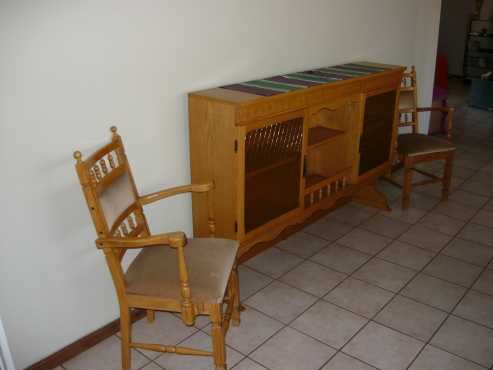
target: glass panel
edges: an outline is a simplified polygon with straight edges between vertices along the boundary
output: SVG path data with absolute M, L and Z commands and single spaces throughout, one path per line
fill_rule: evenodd
M 389 159 L 392 136 L 392 131 L 394 119 L 396 91 L 389 92 L 366 98 L 363 133 L 360 140 L 360 164 L 359 173 L 360 175 L 383 164 Z
M 276 123 L 248 132 L 245 141 L 245 167 L 246 171 L 245 182 L 245 231 L 248 232 L 280 216 L 285 213 L 298 207 L 299 197 L 303 127 L 303 116 Z

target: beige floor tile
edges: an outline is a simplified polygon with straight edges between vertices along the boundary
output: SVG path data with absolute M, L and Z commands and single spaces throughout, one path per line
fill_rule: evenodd
M 493 297 L 491 296 L 473 291 L 469 291 L 454 311 L 454 314 L 461 317 L 478 323 L 489 327 L 493 329 Z
M 420 192 L 421 194 L 441 199 L 442 196 L 443 186 L 441 183 L 435 183 L 433 184 L 429 184 L 425 186 L 415 188 L 413 191 Z M 461 186 L 464 181 L 464 179 L 458 177 L 452 176 L 450 188 L 452 192 L 456 190 Z M 415 179 L 412 180 L 415 182 Z
M 407 209 L 402 209 L 401 201 L 396 201 L 398 202 L 394 202 L 390 205 L 391 209 L 390 213 L 389 211 L 384 211 L 379 212 L 384 216 L 408 223 L 413 224 L 417 222 L 426 214 L 425 210 L 417 208 L 411 206 Z
M 441 233 L 453 236 L 458 233 L 463 226 L 464 226 L 464 222 L 438 213 L 431 212 L 424 217 L 419 223 L 435 231 L 441 232 Z
M 350 231 L 353 228 L 350 225 L 340 222 L 323 218 L 302 230 L 308 233 L 313 235 L 318 236 L 328 241 L 334 241 L 338 239 Z
M 266 316 L 259 312 L 250 308 L 248 308 L 241 313 L 241 324 L 236 327 L 231 325 L 228 331 L 226 339 L 227 344 L 238 351 L 246 355 L 252 351 L 263 342 L 283 327 L 283 324 Z
M 451 236 L 430 229 L 422 225 L 418 224 L 415 225 L 400 237 L 399 240 L 431 251 L 436 252 L 443 248 L 450 240 Z
M 493 199 L 491 199 L 485 206 L 483 209 L 487 211 L 491 211 L 489 212 L 493 211 Z
M 303 261 L 301 258 L 276 248 L 270 248 L 246 262 L 245 265 L 267 275 L 274 278 L 278 278 L 286 272 L 290 270 Z
M 321 370 L 375 370 L 376 368 L 360 361 L 341 352 L 338 352 L 329 362 L 329 363 L 324 366 Z
M 375 321 L 392 328 L 398 331 L 424 341 L 428 341 L 439 326 L 447 317 L 447 313 L 415 301 L 401 296 L 397 296 L 376 316 Z
M 329 243 L 324 239 L 302 232 L 298 232 L 277 244 L 277 247 L 283 250 L 299 256 L 303 258 L 308 258 L 316 253 L 323 248 Z
M 406 243 L 398 241 L 395 241 L 378 254 L 378 257 L 387 261 L 395 263 L 405 267 L 411 268 L 415 270 L 420 270 L 432 259 L 435 254 L 434 253 L 424 249 L 416 247 Z
M 475 170 L 477 170 L 484 166 L 484 163 L 479 162 L 470 158 L 462 159 L 463 158 L 458 158 L 453 161 L 459 166 L 469 168 Z
M 249 297 L 255 293 L 269 284 L 273 279 L 265 275 L 251 269 L 243 265 L 239 265 L 239 270 L 240 294 L 240 298 L 243 300 Z
M 336 352 L 333 349 L 293 329 L 287 327 L 270 339 L 249 357 L 260 363 L 270 370 L 317 370 Z
M 349 278 L 324 297 L 324 299 L 337 305 L 368 318 L 372 318 L 394 295 L 394 294 L 386 290 L 377 287 L 363 281 L 351 278 Z
M 451 200 L 466 206 L 472 207 L 477 209 L 483 206 L 489 199 L 486 197 L 461 190 L 457 190 L 452 193 L 449 198 Z
M 327 268 L 319 264 L 310 261 L 306 261 L 281 277 L 281 281 L 312 294 L 321 297 L 347 277 L 347 275 Z
M 181 319 L 170 313 L 162 312 L 155 312 L 155 322 L 149 322 L 146 320 L 140 320 L 132 325 L 132 340 L 137 342 L 150 343 L 156 343 L 170 345 L 175 345 L 177 344 L 197 331 L 196 328 L 186 326 Z M 153 359 L 159 356 L 159 352 L 140 350 L 143 353 L 149 358 Z M 209 322 L 208 317 L 203 317 L 204 321 Z
M 459 235 L 459 237 L 465 239 L 477 242 L 488 246 L 493 247 L 493 228 L 483 226 L 474 224 L 470 224 L 466 225 Z
M 362 228 L 375 233 L 381 235 L 391 238 L 395 238 L 399 236 L 407 230 L 410 226 L 410 224 L 378 214 L 377 215 L 364 222 L 361 226 Z
M 349 248 L 335 244 L 332 244 L 319 252 L 311 258 L 311 260 L 344 273 L 352 273 L 370 258 L 371 256 Z
M 493 228 L 493 211 L 489 210 L 480 210 L 477 215 L 473 218 L 471 222 L 484 226 L 488 227 Z
M 111 336 L 111 337 L 99 343 L 72 359 L 63 364 L 64 368 L 68 370 L 121 370 L 121 341 L 115 336 Z M 151 361 L 135 350 L 132 350 L 131 361 L 131 368 L 134 370 L 138 369 Z
M 486 266 L 493 257 L 493 248 L 485 246 L 481 244 L 457 238 L 451 241 L 441 253 L 459 259 L 480 266 Z
M 420 274 L 404 288 L 401 294 L 437 308 L 450 312 L 465 293 L 466 289 L 457 285 L 424 274 Z
M 350 203 L 349 203 L 339 208 L 330 213 L 327 217 L 329 219 L 333 219 L 353 226 L 357 226 L 375 214 L 377 212 L 374 210 L 369 210 L 364 208 L 358 207 Z
M 471 180 L 467 180 L 459 187 L 463 190 L 476 194 L 483 196 L 489 197 L 493 196 L 493 187 L 491 184 L 483 182 L 477 182 L 470 179 Z
M 368 282 L 385 289 L 396 292 L 400 290 L 414 275 L 416 271 L 376 258 L 367 263 L 360 269 L 354 273 L 354 277 Z
M 184 369 L 191 370 L 209 370 L 214 368 L 213 363 L 213 357 L 195 356 L 184 356 L 173 354 L 163 354 L 154 361 L 167 370 L 180 370 Z M 212 349 L 212 338 L 203 332 L 199 331 L 179 345 L 202 350 L 211 351 Z M 227 345 L 226 347 L 226 362 L 228 367 L 232 367 L 240 361 L 244 356 Z
M 340 349 L 365 323 L 369 320 L 327 302 L 319 301 L 305 312 L 293 322 L 290 326 L 333 347 Z
M 338 243 L 344 245 L 368 254 L 374 255 L 383 249 L 387 245 L 391 242 L 390 238 L 376 234 L 360 228 L 356 228 L 337 241 Z
M 418 340 L 392 330 L 371 321 L 364 329 L 343 348 L 343 352 L 351 355 L 382 370 L 404 370 L 408 366 L 424 344 Z
M 248 358 L 244 359 L 231 370 L 267 370 L 266 368 Z
M 488 368 L 493 365 L 493 330 L 484 327 L 463 319 L 454 316 L 450 316 L 432 339 L 430 343 L 435 346 L 474 362 L 476 362 Z
M 162 370 L 164 369 L 156 364 L 157 363 L 152 362 L 151 363 L 142 368 L 142 370 Z
M 485 270 L 483 272 L 478 280 L 473 287 L 473 289 L 483 293 L 489 294 L 489 295 L 493 296 L 493 271 L 491 270 Z
M 453 170 L 453 176 L 458 177 L 463 179 L 467 179 L 473 175 L 476 171 L 476 170 L 464 167 L 458 166 L 459 165 L 454 165 Z
M 409 369 L 410 370 L 484 370 L 485 368 L 464 359 L 439 349 L 428 345 L 420 354 Z
M 288 323 L 294 319 L 316 301 L 316 297 L 308 294 L 279 282 L 276 281 L 271 284 L 254 295 L 244 302 L 245 303 L 274 318 L 285 323 Z
M 380 180 L 377 184 L 377 189 L 384 194 L 389 201 L 392 202 L 399 198 L 401 196 L 402 190 L 395 186 L 385 181 Z
M 440 203 L 434 210 L 433 212 L 443 214 L 458 220 L 467 221 L 471 219 L 477 212 L 477 208 L 473 207 L 466 206 L 456 202 L 448 200 Z
M 465 287 L 470 287 L 481 272 L 481 268 L 477 266 L 443 255 L 439 255 L 425 268 L 424 272 L 428 274 L 448 281 Z
M 412 192 L 411 194 L 410 205 L 411 207 L 424 210 L 430 210 L 434 208 L 440 201 L 440 198 L 431 196 L 417 192 Z

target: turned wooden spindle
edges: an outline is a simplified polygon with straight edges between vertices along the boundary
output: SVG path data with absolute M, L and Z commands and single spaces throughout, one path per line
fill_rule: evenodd
M 108 168 L 106 164 L 106 162 L 104 158 L 102 158 L 99 160 L 99 164 L 104 175 L 106 175 L 108 172 Z

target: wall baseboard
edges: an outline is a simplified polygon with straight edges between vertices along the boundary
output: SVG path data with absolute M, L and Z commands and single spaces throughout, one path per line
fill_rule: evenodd
M 107 338 L 117 333 L 120 329 L 119 319 L 117 319 L 85 336 L 43 359 L 26 368 L 25 370 L 50 370 L 59 366 Z M 146 316 L 145 310 L 133 310 L 131 316 L 132 323 L 137 321 Z

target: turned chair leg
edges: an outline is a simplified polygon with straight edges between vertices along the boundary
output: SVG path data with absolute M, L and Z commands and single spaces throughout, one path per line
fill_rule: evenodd
M 233 306 L 232 315 L 232 322 L 233 326 L 239 326 L 240 324 L 240 298 L 239 277 L 238 270 L 237 266 L 235 266 L 232 271 L 232 282 L 231 282 L 233 290 L 232 301 Z
M 448 156 L 445 161 L 444 171 L 442 183 L 443 184 L 442 193 L 442 201 L 448 200 L 448 199 L 450 192 L 452 176 L 453 166 L 454 152 L 451 152 Z
M 221 305 L 214 305 L 211 314 L 211 322 L 212 326 L 211 330 L 213 346 L 213 355 L 215 370 L 227 370 L 226 367 L 225 341 L 222 328 L 222 314 Z
M 120 311 L 120 330 L 121 334 L 122 356 L 122 370 L 131 370 L 131 355 L 130 346 L 131 330 L 130 309 L 127 307 L 122 307 Z
M 155 311 L 151 310 L 146 310 L 147 321 L 150 322 L 154 322 L 155 320 Z
M 410 204 L 410 199 L 412 187 L 413 169 L 413 164 L 409 157 L 405 157 L 404 162 L 404 178 L 402 198 L 402 209 L 408 209 Z

